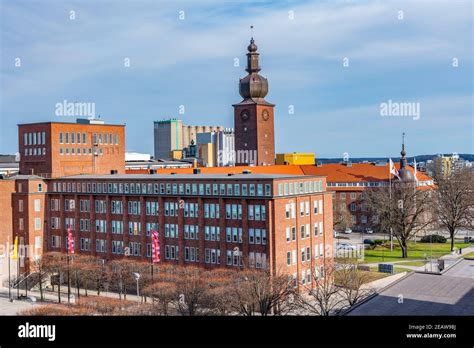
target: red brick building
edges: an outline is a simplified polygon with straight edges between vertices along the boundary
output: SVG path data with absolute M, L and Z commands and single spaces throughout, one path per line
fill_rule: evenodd
M 51 122 L 24 124 L 18 125 L 20 161 L 20 175 L 36 174 L 45 177 L 58 177 L 80 173 L 89 174 L 106 174 L 115 169 L 118 173 L 124 173 L 125 167 L 125 138 L 124 125 L 109 125 L 100 120 L 78 119 L 77 123 Z
M 292 275 L 301 282 L 311 281 L 311 270 L 320 269 L 324 256 L 332 256 L 332 196 L 326 190 L 325 178 L 314 176 L 247 174 L 223 175 L 188 174 L 178 175 L 137 174 L 133 175 L 78 175 L 48 181 L 44 242 L 46 251 L 66 251 L 66 225 L 71 226 L 76 244 L 76 252 L 94 255 L 106 260 L 127 257 L 144 261 L 151 260 L 151 242 L 150 231 L 154 229 L 159 231 L 163 262 L 170 262 L 182 265 L 197 265 L 208 268 L 217 267 L 242 267 L 267 268 Z

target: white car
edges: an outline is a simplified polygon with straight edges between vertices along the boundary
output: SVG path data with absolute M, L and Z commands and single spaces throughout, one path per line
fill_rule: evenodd
M 338 251 L 339 250 L 357 250 L 356 246 L 351 244 L 346 243 L 342 243 L 337 246 Z
M 351 234 L 352 232 L 353 231 L 349 228 L 346 228 L 344 231 L 345 234 Z
M 365 231 L 365 233 L 370 234 L 374 233 L 372 232 L 374 231 L 370 228 L 366 228 Z
M 335 230 L 333 230 L 333 234 L 336 239 L 338 236 L 338 232 Z

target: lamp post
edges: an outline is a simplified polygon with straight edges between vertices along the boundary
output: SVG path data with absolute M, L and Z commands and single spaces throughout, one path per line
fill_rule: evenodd
M 137 300 L 138 304 L 140 302 L 139 293 L 139 284 L 140 274 L 136 272 L 133 273 L 133 274 L 137 283 Z

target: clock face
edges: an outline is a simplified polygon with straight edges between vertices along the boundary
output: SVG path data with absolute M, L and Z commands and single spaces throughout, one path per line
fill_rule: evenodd
M 262 117 L 264 121 L 267 121 L 269 118 L 269 113 L 265 108 L 262 112 Z
M 247 121 L 249 118 L 249 113 L 247 109 L 246 109 L 242 111 L 240 115 L 242 120 L 245 121 Z

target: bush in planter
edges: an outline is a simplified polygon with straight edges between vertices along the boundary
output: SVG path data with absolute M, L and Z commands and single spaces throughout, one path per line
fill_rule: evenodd
M 421 238 L 420 242 L 425 243 L 431 243 L 429 242 L 436 243 L 446 243 L 447 241 L 447 240 L 444 236 L 440 235 L 428 235 Z

